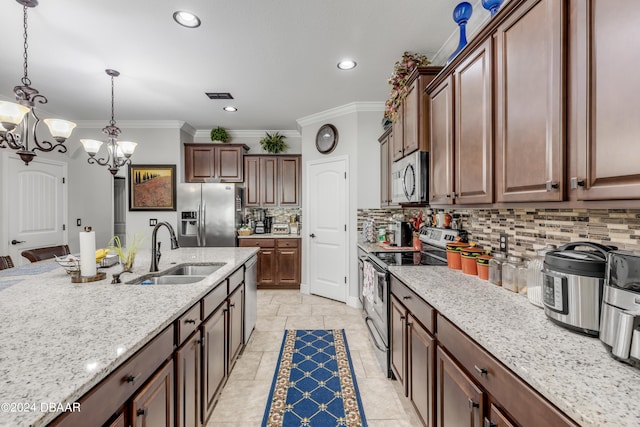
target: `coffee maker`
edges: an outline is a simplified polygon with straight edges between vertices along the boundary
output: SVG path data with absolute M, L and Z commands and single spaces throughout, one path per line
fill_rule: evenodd
M 265 227 L 265 213 L 263 209 L 256 209 L 254 212 L 255 227 L 254 232 L 256 234 L 263 234 L 266 232 Z

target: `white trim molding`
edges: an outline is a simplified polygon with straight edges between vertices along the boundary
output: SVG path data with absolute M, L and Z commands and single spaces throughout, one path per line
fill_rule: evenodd
M 350 114 L 360 112 L 383 112 L 385 107 L 384 102 L 354 102 L 345 105 L 327 110 L 298 119 L 297 120 L 298 127 L 300 128 L 319 122 L 328 120 Z

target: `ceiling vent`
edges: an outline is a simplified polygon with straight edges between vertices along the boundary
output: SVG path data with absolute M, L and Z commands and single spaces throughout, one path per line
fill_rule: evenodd
M 215 100 L 230 99 L 234 99 L 232 95 L 230 93 L 226 92 L 218 92 L 220 93 L 212 92 L 207 92 L 209 93 L 205 93 L 210 99 Z

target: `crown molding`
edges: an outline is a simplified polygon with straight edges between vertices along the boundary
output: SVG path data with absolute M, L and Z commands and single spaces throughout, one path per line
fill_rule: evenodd
M 119 120 L 116 124 L 118 127 L 132 129 L 183 129 L 188 132 L 189 132 L 188 128 L 194 129 L 191 126 L 182 121 L 162 120 Z M 80 120 L 75 122 L 78 128 L 102 128 L 109 124 L 107 120 Z
M 327 110 L 297 119 L 298 127 L 303 127 L 315 123 L 350 114 L 361 112 L 383 112 L 385 106 L 384 102 L 354 102 L 345 105 Z

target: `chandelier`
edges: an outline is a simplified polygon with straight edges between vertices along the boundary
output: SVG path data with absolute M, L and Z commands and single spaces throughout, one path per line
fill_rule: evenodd
M 112 175 L 116 174 L 120 168 L 129 163 L 137 145 L 137 143 L 129 141 L 117 141 L 121 131 L 116 125 L 114 117 L 114 77 L 119 76 L 119 72 L 112 69 L 107 69 L 105 73 L 111 77 L 111 119 L 108 126 L 102 129 L 102 132 L 106 134 L 108 138 L 107 147 L 107 158 L 97 158 L 95 157 L 104 142 L 91 139 L 82 139 L 80 140 L 89 156 L 88 163 L 96 163 L 102 166 L 107 166 Z
M 21 80 L 21 85 L 15 86 L 13 90 L 17 103 L 0 101 L 0 148 L 10 148 L 16 151 L 26 166 L 36 155 L 35 150 L 49 152 L 56 149 L 63 154 L 67 151 L 67 147 L 63 144 L 70 135 L 76 124 L 65 120 L 55 119 L 43 119 L 56 143 L 42 140 L 38 134 L 38 126 L 41 121 L 35 110 L 35 103 L 44 104 L 48 102 L 47 98 L 31 86 L 31 82 L 28 76 L 28 59 L 27 8 L 37 6 L 37 0 L 15 0 L 23 5 L 24 51 L 23 57 L 24 61 L 23 66 L 24 74 Z

